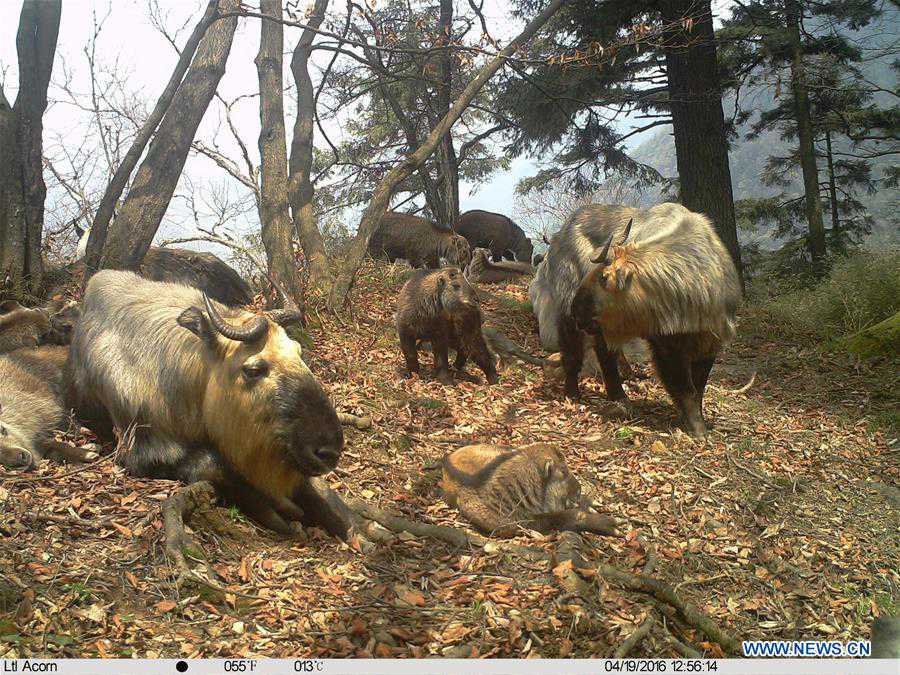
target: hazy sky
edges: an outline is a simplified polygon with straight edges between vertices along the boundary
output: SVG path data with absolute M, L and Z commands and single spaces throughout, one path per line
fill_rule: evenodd
M 151 108 L 168 79 L 177 58 L 173 49 L 151 24 L 146 0 L 64 0 L 59 39 L 50 95 L 51 104 L 45 117 L 45 146 L 51 155 L 81 142 L 87 113 L 66 102 L 59 86 L 64 80 L 64 70 L 71 73 L 71 89 L 80 95 L 88 95 L 90 86 L 84 50 L 92 30 L 92 19 L 96 15 L 98 19 L 109 13 L 98 41 L 97 54 L 100 63 L 125 75 L 125 90 L 147 108 Z M 253 60 L 258 49 L 259 21 L 245 19 L 240 22 L 219 91 L 225 99 L 257 92 L 257 76 Z M 496 175 L 476 192 L 466 185 L 461 186 L 461 209 L 482 208 L 509 213 L 515 210 L 514 186 L 520 177 L 535 172 L 535 162 L 524 159 L 515 161 L 508 173 Z M 3 69 L 5 94 L 12 102 L 17 88 L 15 37 L 22 0 L 0 0 L 0 65 Z M 164 14 L 166 26 L 172 29 L 183 27 L 177 42 L 183 45 L 206 0 L 157 0 Z M 257 99 L 249 98 L 235 108 L 235 121 L 254 160 L 258 162 L 256 144 L 259 127 Z M 487 0 L 485 9 L 494 37 L 510 37 L 519 26 L 512 19 L 508 4 L 502 0 Z M 222 130 L 222 106 L 214 100 L 198 133 L 199 138 L 210 144 L 218 129 L 221 147 L 236 157 L 236 147 Z M 185 176 L 196 185 L 222 181 L 224 173 L 206 158 L 191 156 L 185 168 Z M 185 222 L 186 213 L 177 203 L 170 209 L 164 233 L 169 236 L 190 224 Z M 299 29 L 287 28 L 285 38 L 286 50 L 291 50 L 299 36 Z M 342 11 L 342 2 L 338 0 L 331 11 Z M 339 139 L 341 130 L 336 126 L 330 129 Z M 65 199 L 52 192 L 50 199 Z

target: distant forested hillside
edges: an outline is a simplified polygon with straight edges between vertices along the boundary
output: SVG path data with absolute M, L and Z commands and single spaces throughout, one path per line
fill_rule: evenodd
M 787 188 L 765 185 L 762 180 L 763 170 L 769 156 L 785 154 L 788 143 L 780 138 L 777 131 L 764 132 L 752 140 L 746 139 L 756 115 L 736 128 L 737 134 L 730 149 L 730 166 L 735 200 L 773 196 L 783 191 L 790 195 L 801 194 L 802 188 L 799 166 L 793 173 L 793 180 Z M 858 194 L 859 200 L 866 205 L 874 219 L 873 235 L 881 239 L 900 241 L 900 216 L 897 212 L 897 204 L 900 200 L 898 190 L 883 187 L 874 194 Z M 655 168 L 666 178 L 677 177 L 675 150 L 670 126 L 661 128 L 637 147 L 632 154 L 634 158 Z M 898 91 L 898 72 L 892 65 L 891 58 L 872 59 L 861 66 L 867 78 L 886 89 Z M 775 106 L 775 90 L 765 87 L 752 87 L 741 90 L 741 105 L 744 110 L 761 111 Z M 891 41 L 895 42 L 900 13 L 890 10 L 872 32 L 877 40 L 883 40 L 885 49 Z M 884 168 L 897 163 L 897 155 L 873 161 L 873 176 L 880 177 Z M 896 99 L 888 94 L 880 94 L 875 97 L 876 104 L 886 107 L 896 103 Z M 651 203 L 660 199 L 660 191 L 651 191 L 645 195 L 644 202 Z M 730 117 L 734 111 L 733 95 L 725 100 L 726 116 Z M 835 144 L 838 151 L 848 150 L 847 143 Z M 819 161 L 820 172 L 824 170 L 823 161 Z

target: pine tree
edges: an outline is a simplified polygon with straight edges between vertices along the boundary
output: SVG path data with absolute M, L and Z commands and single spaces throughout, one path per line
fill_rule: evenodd
M 800 198 L 781 202 L 781 234 L 794 228 L 785 225 L 800 208 L 807 224 L 803 240 L 813 267 L 817 272 L 823 269 L 830 239 L 832 249 L 840 250 L 868 229 L 870 222 L 861 216 L 862 206 L 854 196 L 856 189 L 873 189 L 870 171 L 865 162 L 835 158 L 835 138 L 847 135 L 848 127 L 840 116 L 845 112 L 864 110 L 870 101 L 864 92 L 847 81 L 852 64 L 861 58 L 860 50 L 847 35 L 847 31 L 864 27 L 880 14 L 880 3 L 875 0 L 753 0 L 739 4 L 719 32 L 729 84 L 737 89 L 743 83 L 774 86 L 776 106 L 762 112 L 754 123 L 751 136 L 776 127 L 785 141 L 796 141 L 786 156 L 770 157 L 764 178 L 771 184 L 788 185 L 786 174 L 799 165 L 803 181 L 803 194 Z M 831 220 L 830 238 L 825 225 L 822 201 L 828 203 Z M 765 200 L 755 200 L 751 210 L 773 206 Z M 824 177 L 819 163 L 824 159 Z
M 565 176 L 572 191 L 593 192 L 612 170 L 631 179 L 637 185 L 647 185 L 663 178 L 652 168 L 634 161 L 625 150 L 625 142 L 635 134 L 666 124 L 673 125 L 681 200 L 688 208 L 708 214 L 739 266 L 740 256 L 736 232 L 725 122 L 722 108 L 716 45 L 710 2 L 689 0 L 571 0 L 556 18 L 549 35 L 538 46 L 543 52 L 566 55 L 549 63 L 527 67 L 511 63 L 513 74 L 507 78 L 501 106 L 518 125 L 509 152 L 542 157 L 553 151 L 552 166 L 521 185 L 521 190 L 534 189 Z M 617 131 L 614 121 L 628 114 L 646 121 L 630 132 Z M 521 13 L 534 12 L 536 0 L 516 0 Z

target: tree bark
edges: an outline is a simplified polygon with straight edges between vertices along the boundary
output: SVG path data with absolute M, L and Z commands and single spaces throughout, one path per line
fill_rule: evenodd
M 86 249 L 84 283 L 86 284 L 92 274 L 98 269 L 106 239 L 109 224 L 116 206 L 147 144 L 169 107 L 188 68 L 200 42 L 209 27 L 218 15 L 218 0 L 209 0 L 206 10 L 182 50 L 179 59 L 166 87 L 158 99 L 154 108 L 137 133 L 132 144 L 114 174 L 105 191 L 94 218 Z
M 216 20 L 201 40 L 194 59 L 162 120 L 143 161 L 136 174 L 128 194 L 111 228 L 101 257 L 100 268 L 137 270 L 153 239 L 170 202 L 189 152 L 192 140 L 224 73 L 237 22 L 236 15 Z M 237 11 L 240 0 L 219 0 L 220 14 Z
M 680 22 L 685 16 L 694 19 L 693 30 L 679 30 L 665 50 L 669 103 L 672 118 L 682 204 L 691 210 L 706 214 L 713 222 L 717 232 L 730 253 L 740 273 L 741 265 L 724 118 L 718 73 L 716 48 L 710 1 L 677 0 L 659 3 L 662 16 L 666 22 Z
M 47 106 L 47 93 L 53 65 L 61 13 L 61 0 L 25 0 L 21 12 L 16 41 L 17 45 L 19 73 L 19 92 L 12 108 L 0 90 L 0 284 L 10 284 L 12 295 L 37 294 L 43 279 L 41 250 L 46 188 L 43 178 L 42 135 L 43 128 L 42 119 Z
M 261 159 L 261 195 L 259 207 L 262 240 L 266 253 L 269 273 L 280 282 L 296 303 L 301 304 L 302 290 L 296 272 L 292 239 L 292 226 L 288 201 L 288 167 L 283 104 L 283 25 L 278 21 L 261 20 L 261 33 L 259 50 L 255 62 L 259 79 L 261 128 L 258 143 Z M 282 0 L 261 0 L 260 12 L 280 19 L 282 15 Z
M 296 231 L 308 265 L 309 285 L 328 291 L 330 286 L 330 275 L 324 242 L 314 211 L 314 187 L 312 182 L 313 144 L 315 113 L 315 95 L 309 69 L 309 64 L 315 32 L 323 22 L 329 0 L 316 0 L 312 13 L 307 22 L 310 27 L 304 30 L 292 55 L 291 68 L 297 91 L 297 114 L 293 130 L 290 159 L 289 195 Z
M 564 4 L 565 0 L 552 0 L 545 9 L 526 25 L 522 32 L 484 66 L 466 87 L 439 123 L 433 129 L 417 151 L 409 155 L 390 171 L 376 187 L 363 215 L 343 268 L 331 289 L 329 305 L 332 310 L 336 310 L 345 304 L 356 278 L 358 270 L 367 250 L 369 239 L 388 206 L 392 194 L 398 185 L 416 170 L 434 151 L 444 136 L 463 113 L 478 92 L 503 64 L 506 58 L 515 52 L 523 43 L 528 41 L 555 13 Z
M 442 137 L 438 150 L 438 179 L 441 188 L 442 198 L 439 204 L 440 212 L 434 212 L 435 217 L 440 223 L 452 228 L 459 216 L 459 182 L 458 159 L 454 145 L 453 134 L 449 133 Z M 444 116 L 450 110 L 452 93 L 454 55 L 447 49 L 440 52 L 439 65 L 440 78 L 436 96 L 439 115 Z M 449 44 L 452 37 L 453 15 L 453 0 L 441 0 L 439 22 L 442 44 Z
M 833 153 L 832 148 L 831 134 L 830 130 L 825 128 L 826 152 L 829 186 L 829 194 L 832 222 L 832 238 L 834 250 L 843 251 L 844 247 L 841 238 L 837 195 Z
M 791 83 L 798 140 L 798 149 L 804 182 L 805 206 L 809 230 L 809 249 L 814 270 L 822 270 L 826 252 L 825 234 L 822 209 L 819 194 L 819 186 L 807 84 L 805 74 L 800 30 L 801 14 L 802 10 L 797 0 L 785 0 L 786 16 L 790 38 L 791 60 Z

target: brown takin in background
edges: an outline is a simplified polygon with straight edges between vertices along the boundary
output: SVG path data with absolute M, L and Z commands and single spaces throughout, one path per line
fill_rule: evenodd
M 401 258 L 407 260 L 413 268 L 426 267 L 434 269 L 439 267 L 441 258 L 448 260 L 451 264 L 463 268 L 470 262 L 471 250 L 466 240 L 448 227 L 443 228 L 432 222 L 420 217 L 405 213 L 387 212 L 382 217 L 376 230 L 371 236 L 368 246 L 369 254 L 376 258 L 385 258 L 392 262 Z
M 520 280 L 527 276 L 534 274 L 534 269 L 530 263 L 511 261 L 492 262 L 489 257 L 490 251 L 483 248 L 475 248 L 472 254 L 472 259 L 465 271 L 465 275 L 470 282 L 485 283 L 506 283 Z
M 281 310 L 262 316 L 247 311 L 225 308 L 192 287 L 149 281 L 129 272 L 104 270 L 92 276 L 85 293 L 82 317 L 74 333 L 66 376 L 68 394 L 80 418 L 93 423 L 93 430 L 108 436 L 113 425 L 133 436 L 133 448 L 120 459 L 133 475 L 193 482 L 210 481 L 220 494 L 267 527 L 288 534 L 294 531 L 291 520 L 321 526 L 337 536 L 345 536 L 349 525 L 316 490 L 312 479 L 335 468 L 343 448 L 343 434 L 336 412 L 321 385 L 302 360 L 301 345 L 289 338 L 282 326 L 299 320 L 299 313 Z
M 500 261 L 505 257 L 528 263 L 532 262 L 533 244 L 521 228 L 508 217 L 501 214 L 476 209 L 462 213 L 453 227 L 455 231 L 467 239 L 471 248 L 481 247 L 489 250 L 494 261 Z
M 607 535 L 616 535 L 615 522 L 612 518 L 588 510 L 581 497 L 581 487 L 568 468 L 561 451 L 547 444 L 536 444 L 518 450 L 496 445 L 472 445 L 461 448 L 444 457 L 441 489 L 448 504 L 455 507 L 483 534 L 506 537 L 513 536 L 520 526 L 545 532 L 555 530 L 586 531 Z
M 454 384 L 449 368 L 449 348 L 457 349 L 456 370 L 462 371 L 469 355 L 482 370 L 490 384 L 496 383 L 498 379 L 495 364 L 482 335 L 482 318 L 477 294 L 458 268 L 447 268 L 437 271 L 416 271 L 402 288 L 398 298 L 395 319 L 401 348 L 406 364 L 406 377 L 419 372 L 418 347 L 421 342 L 430 341 L 434 352 L 436 379 L 445 384 Z
M 625 342 L 638 337 L 648 340 L 660 378 L 679 410 L 687 432 L 700 437 L 707 432 L 701 406 L 709 374 L 721 346 L 735 335 L 736 311 L 742 293 L 735 266 L 708 219 L 677 204 L 663 204 L 646 210 L 621 207 L 584 207 L 574 214 L 570 222 L 581 231 L 582 246 L 602 231 L 604 240 L 589 257 L 592 265 L 578 287 L 571 305 L 571 316 L 577 327 L 596 336 L 596 345 L 618 351 Z M 614 398 L 625 398 L 614 362 L 608 363 L 598 354 L 608 392 L 615 392 Z M 572 337 L 563 340 L 564 331 L 559 332 L 567 378 L 567 389 L 577 394 L 577 372 L 575 359 L 566 360 L 566 353 L 573 343 Z
M 49 344 L 63 345 L 69 343 L 73 326 L 79 314 L 77 303 L 64 301 L 53 301 L 44 308 L 25 308 L 13 299 L 0 303 L 0 354 L 21 348 Z
M 10 467 L 32 468 L 40 458 L 50 455 L 81 462 L 97 458 L 97 453 L 55 441 L 52 432 L 67 428 L 69 416 L 61 395 L 63 370 L 69 348 L 58 346 L 43 346 L 35 348 L 25 348 L 0 356 L 0 464 Z

